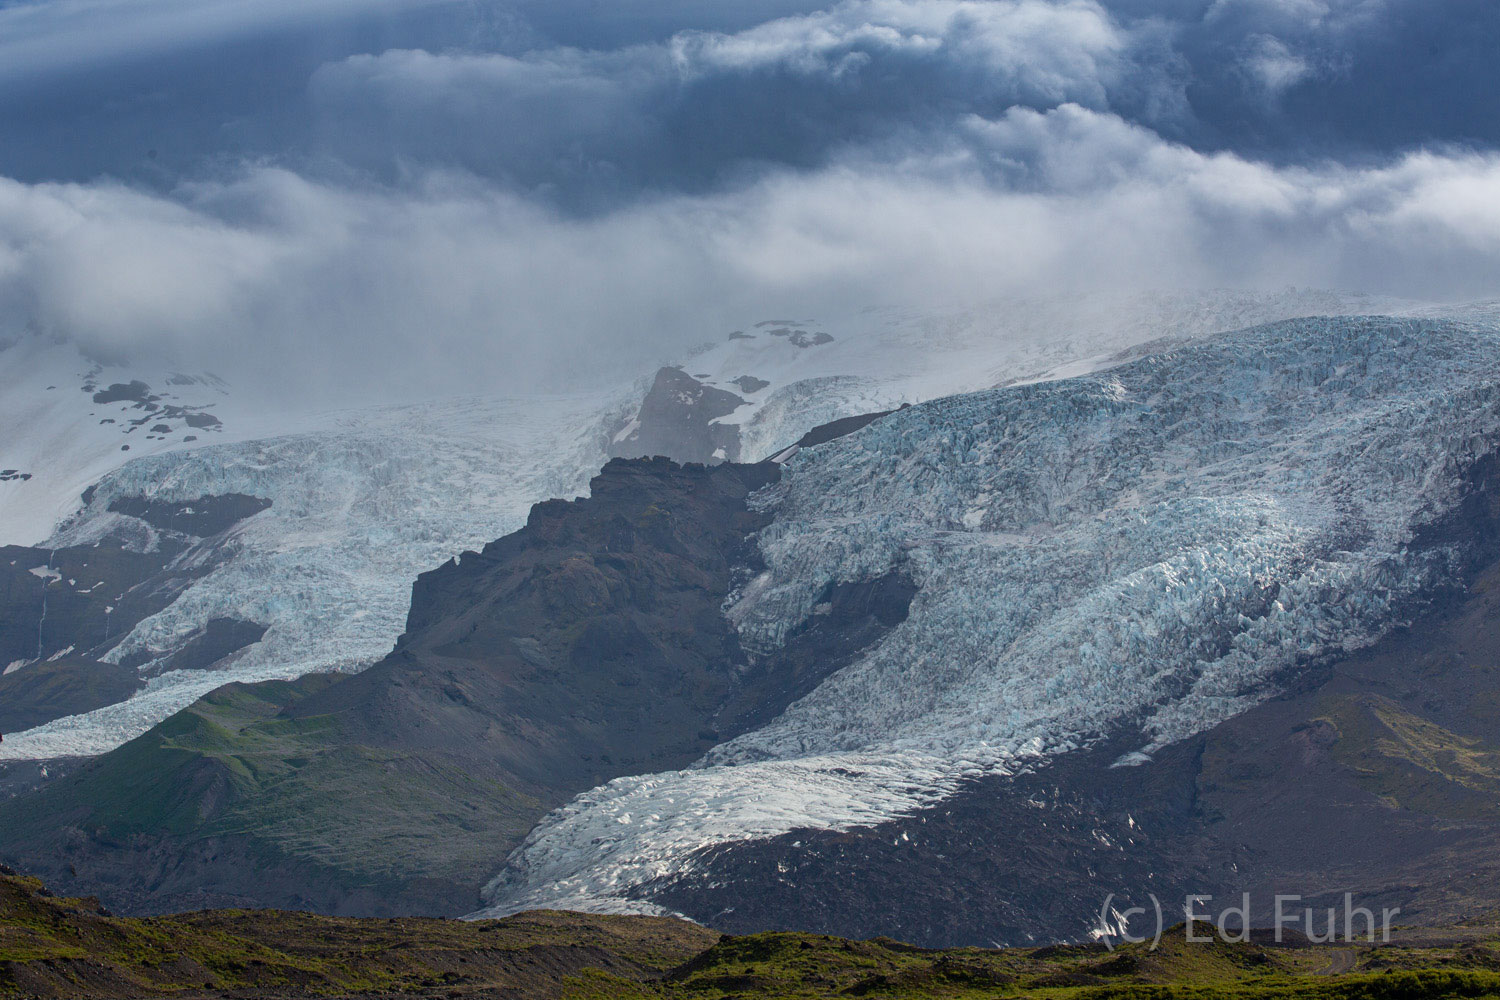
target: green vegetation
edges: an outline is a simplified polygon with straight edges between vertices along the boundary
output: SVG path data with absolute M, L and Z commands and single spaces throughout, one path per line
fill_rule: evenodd
M 28 836 L 53 837 L 59 815 L 102 844 L 128 844 L 138 837 L 167 838 L 171 850 L 181 852 L 194 843 L 231 844 L 270 873 L 376 895 L 424 895 L 411 886 L 432 885 L 430 912 L 460 912 L 476 904 L 474 889 L 491 875 L 497 846 L 519 841 L 543 810 L 538 801 L 474 774 L 440 752 L 367 747 L 341 733 L 333 717 L 289 718 L 282 709 L 336 680 L 324 674 L 288 682 L 227 686 L 210 694 L 141 737 L 50 787 L 48 796 L 23 796 L 0 808 L 0 827 L 8 850 L 37 857 L 52 853 L 47 843 L 28 843 Z
M 1411 947 L 1265 947 L 1253 944 L 1189 944 L 1178 928 L 1165 935 L 1158 950 L 1129 945 L 1110 952 L 1098 946 L 1059 946 L 1036 949 L 988 949 L 920 950 L 884 939 L 862 942 L 802 934 L 766 934 L 725 940 L 675 971 L 649 995 L 720 1000 L 735 996 L 789 998 L 856 997 L 885 998 L 962 998 L 999 997 L 1155 1000 L 1199 998 L 1371 998 L 1500 996 L 1500 954 L 1473 934 L 1461 942 Z M 579 977 L 570 987 L 585 997 L 603 977 Z
M 1460 735 L 1404 709 L 1389 699 L 1371 694 L 1329 700 L 1325 720 L 1340 734 L 1333 753 L 1354 774 L 1363 788 L 1391 808 L 1415 811 L 1449 821 L 1493 818 L 1500 806 L 1500 752 L 1476 738 Z
M 469 922 L 437 919 L 344 919 L 281 911 L 211 911 L 156 918 L 116 918 L 102 915 L 95 900 L 51 897 L 36 879 L 0 875 L 0 997 L 198 997 L 227 995 L 277 997 L 371 996 L 494 996 L 497 989 L 514 990 L 525 996 L 561 996 L 568 977 L 594 967 L 621 984 L 658 977 L 709 945 L 717 935 L 686 922 L 654 918 L 598 917 L 539 911 L 500 921 Z
M 542 911 L 496 921 L 335 918 L 280 911 L 210 911 L 155 918 L 115 918 L 102 914 L 93 900 L 52 898 L 36 879 L 0 875 L 0 996 L 51 997 L 531 997 L 576 1000 L 718 1000 L 762 998 L 1035 998 L 1039 1000 L 1190 1000 L 1213 998 L 1252 1000 L 1396 1000 L 1450 997 L 1500 997 L 1500 928 L 1405 931 L 1390 945 L 1280 947 L 1260 944 L 1188 943 L 1179 928 L 1166 933 L 1159 947 L 1056 946 L 1033 949 L 919 949 L 886 939 L 858 942 L 814 934 L 773 933 L 730 938 L 683 921 L 662 918 L 594 916 Z

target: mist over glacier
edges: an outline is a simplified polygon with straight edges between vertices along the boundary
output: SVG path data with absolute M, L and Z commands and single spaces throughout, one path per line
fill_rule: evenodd
M 69 345 L 33 338 L 4 350 L 0 424 L 15 431 L 0 438 L 0 465 L 31 469 L 31 479 L 0 481 L 0 543 L 42 546 L 44 551 L 122 541 L 134 551 L 159 549 L 162 533 L 112 508 L 123 500 L 189 504 L 206 495 L 258 496 L 271 505 L 222 538 L 188 551 L 181 562 L 204 570 L 167 606 L 118 636 L 106 660 L 138 662 L 148 686 L 126 701 L 8 734 L 0 760 L 101 754 L 142 733 L 222 683 L 293 678 L 320 671 L 359 671 L 386 654 L 403 630 L 414 576 L 521 526 L 533 502 L 583 493 L 607 455 L 607 443 L 650 385 L 650 365 L 573 394 L 484 394 L 420 403 L 298 410 L 236 385 L 195 387 L 224 422 L 189 441 L 139 433 L 154 419 L 129 400 L 110 404 L 108 420 L 72 384 L 135 379 L 161 385 L 165 373 L 91 363 Z M 720 422 L 735 426 L 745 460 L 764 460 L 816 424 L 1018 380 L 1049 381 L 1119 362 L 1118 354 L 1295 316 L 1434 311 L 1416 302 L 1306 290 L 1263 294 L 1055 296 L 1001 302 L 979 310 L 860 312 L 817 325 L 831 340 L 809 347 L 769 334 L 732 337 L 677 359 L 710 380 L 737 390 L 736 377 L 753 370 L 766 383 Z M 263 639 L 215 670 L 159 670 L 214 619 L 252 620 L 268 628 Z M 1495 311 L 1482 307 L 1456 313 L 1483 321 Z M 42 418 L 47 434 L 27 433 Z

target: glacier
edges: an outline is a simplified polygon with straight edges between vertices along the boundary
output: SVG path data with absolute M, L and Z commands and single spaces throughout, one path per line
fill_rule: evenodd
M 114 748 L 224 682 L 291 678 L 322 670 L 357 670 L 386 654 L 403 628 L 414 576 L 519 527 L 533 502 L 581 494 L 604 459 L 610 430 L 619 427 L 651 382 L 644 369 L 588 393 L 503 399 L 486 396 L 328 412 L 317 400 L 285 401 L 211 377 L 182 377 L 165 368 L 102 365 L 49 338 L 27 337 L 0 348 L 0 465 L 34 472 L 32 479 L 0 482 L 0 539 L 53 547 L 88 544 L 128 530 L 149 546 L 150 529 L 106 509 L 117 496 L 189 501 L 205 493 L 241 492 L 273 500 L 272 508 L 239 525 L 219 551 L 189 556 L 214 560 L 214 569 L 161 613 L 140 623 L 112 657 L 146 650 L 164 657 L 213 617 L 235 617 L 270 626 L 265 638 L 223 671 L 168 671 L 127 702 L 6 737 L 0 760 L 98 754 Z M 746 457 L 765 458 L 818 423 L 1017 381 L 1044 382 L 1123 364 L 1133 356 L 1243 325 L 1288 317 L 1369 309 L 1448 316 L 1454 309 L 1322 291 L 1278 292 L 1219 292 L 1009 300 L 943 311 L 866 310 L 810 325 L 834 339 L 802 346 L 748 323 L 750 334 L 719 341 L 675 360 L 706 383 L 743 393 L 748 402 L 721 421 L 738 424 Z M 129 431 L 130 404 L 108 410 L 120 423 L 101 423 L 106 411 L 78 386 L 138 379 L 222 416 L 223 427 L 192 442 Z M 1496 311 L 1482 303 L 1461 312 L 1477 323 Z M 733 383 L 747 374 L 767 383 L 752 393 Z M 751 622 L 746 642 L 775 636 Z M 90 485 L 92 502 L 78 510 L 78 496 Z M 983 516 L 976 504 L 963 512 L 970 521 Z
M 1023 380 L 1048 381 L 1120 363 L 1134 350 L 1155 349 L 1179 341 L 1298 317 L 1368 313 L 1399 314 L 1446 308 L 1393 299 L 1309 289 L 1277 291 L 1144 292 L 1013 298 L 945 310 L 871 308 L 821 321 L 761 321 L 675 360 L 704 384 L 740 394 L 747 403 L 713 422 L 739 427 L 742 461 L 766 459 L 813 427 L 844 417 Z M 788 326 L 833 338 L 807 347 L 770 331 Z M 736 381 L 747 374 L 768 385 L 746 392 Z
M 651 883 L 692 870 L 696 852 L 713 845 L 807 829 L 850 829 L 939 802 L 972 776 L 1013 773 L 1114 731 L 1139 731 L 1139 750 L 1117 762 L 1125 766 L 1271 697 L 1298 669 L 1375 641 L 1462 571 L 1462 554 L 1450 544 L 1413 544 L 1461 502 L 1468 472 L 1500 442 L 1500 329 L 1491 310 L 1472 309 L 1465 320 L 1376 317 L 1297 320 L 1209 338 L 1081 376 L 962 394 L 903 409 L 845 438 L 799 452 L 755 502 L 776 518 L 757 539 L 767 568 L 725 605 L 747 648 L 765 652 L 813 613 L 824 586 L 902 570 L 921 585 L 906 622 L 767 725 L 719 746 L 688 770 L 616 779 L 557 810 L 536 828 L 485 890 L 485 917 L 541 906 L 655 913 Z

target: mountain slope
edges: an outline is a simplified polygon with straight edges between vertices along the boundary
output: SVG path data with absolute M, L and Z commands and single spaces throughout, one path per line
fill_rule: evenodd
M 223 688 L 133 741 L 31 794 L 0 804 L 0 853 L 69 887 L 88 886 L 119 907 L 146 911 L 251 902 L 345 913 L 461 913 L 474 906 L 484 874 L 553 805 L 619 775 L 687 765 L 716 743 L 772 716 L 902 619 L 912 591 L 897 578 L 829 594 L 829 612 L 776 656 L 750 665 L 720 608 L 753 552 L 745 540 L 766 521 L 746 508 L 748 495 L 777 477 L 777 466 L 685 466 L 660 459 L 609 463 L 584 500 L 538 504 L 524 529 L 422 576 L 415 585 L 407 632 L 387 659 L 359 675 Z
M 972 944 L 1085 938 L 1094 930 L 1105 894 L 1145 907 L 1152 892 L 1167 905 L 1199 893 L 1236 903 L 1248 891 L 1255 926 L 1272 926 L 1276 892 L 1300 894 L 1309 906 L 1343 908 L 1346 891 L 1366 908 L 1399 907 L 1401 924 L 1436 924 L 1473 918 L 1500 906 L 1500 788 L 1495 769 L 1500 747 L 1495 708 L 1500 701 L 1500 564 L 1490 563 L 1466 595 L 1362 651 L 1312 671 L 1288 692 L 1129 768 L 1109 767 L 1129 741 L 1117 738 L 1054 758 L 1023 776 L 978 778 L 938 805 L 865 828 L 837 832 L 801 829 L 764 841 L 715 845 L 651 888 L 652 898 L 671 910 L 716 920 L 726 931 L 773 928 L 893 935 L 920 943 Z
M 1291 745 L 1328 764 L 1305 785 L 1351 804 L 1324 832 L 1336 840 L 1381 816 L 1387 798 L 1413 814 L 1364 839 L 1371 860 L 1414 859 L 1402 898 L 1434 919 L 1452 919 L 1420 901 L 1491 845 L 1492 735 L 1372 679 L 1319 709 L 1272 717 L 1272 706 L 1319 691 L 1330 668 L 1411 628 L 1436 637 L 1499 556 L 1494 477 L 1500 430 L 1500 330 L 1447 322 L 1363 318 L 1290 323 L 1208 339 L 1080 377 L 956 396 L 838 425 L 780 463 L 680 467 L 666 460 L 613 461 L 590 485 L 590 499 L 536 505 L 525 529 L 424 575 L 413 589 L 407 631 L 384 661 L 357 676 L 228 690 L 34 794 L 0 805 L 5 848 L 65 886 L 95 885 L 135 909 L 246 899 L 344 912 L 451 912 L 472 897 L 481 872 L 517 847 L 484 894 L 489 914 L 540 906 L 677 911 L 739 929 L 802 925 L 943 943 L 1085 934 L 1100 878 L 1176 893 L 1233 887 L 1220 869 L 1225 858 L 1259 887 L 1293 875 L 1328 893 L 1345 877 L 1312 849 L 1276 847 L 1273 831 L 1290 828 L 1272 791 Z M 1430 681 L 1485 705 L 1491 690 L 1467 667 Z M 1284 735 L 1267 741 L 1234 735 L 1242 717 Z M 1231 834 L 1233 816 L 1263 817 L 1262 833 Z M 1337 755 L 1320 757 L 1329 725 L 1344 735 Z M 1390 885 L 1344 880 L 1382 898 Z M 250 879 L 268 866 L 286 880 Z
M 146 616 L 112 625 L 110 648 L 101 658 L 135 667 L 149 683 L 128 701 L 80 716 L 58 719 L 29 732 L 7 734 L 0 759 L 51 758 L 99 753 L 118 745 L 226 682 L 294 678 L 311 672 L 362 670 L 388 653 L 405 620 L 413 577 L 455 555 L 521 525 L 532 501 L 548 495 L 577 495 L 602 459 L 602 444 L 593 434 L 596 400 L 552 399 L 527 401 L 471 400 L 328 415 L 314 431 L 142 457 L 108 474 L 85 493 L 83 508 L 50 538 L 43 552 L 91 551 L 96 543 L 151 557 L 175 538 L 193 547 L 194 580 Z M 210 498 L 237 495 L 270 504 L 225 532 L 205 540 L 149 523 Z M 257 623 L 266 631 L 231 664 L 209 671 L 184 665 L 178 656 L 218 618 Z M 55 633 L 61 644 L 86 641 Z

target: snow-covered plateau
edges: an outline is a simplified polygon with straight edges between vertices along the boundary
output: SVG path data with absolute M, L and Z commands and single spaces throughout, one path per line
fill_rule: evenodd
M 213 556 L 214 566 L 161 612 L 143 620 L 109 656 L 152 655 L 141 667 L 148 685 L 126 702 L 5 736 L 0 760 L 98 754 L 117 746 L 221 683 L 360 669 L 387 653 L 403 629 L 414 576 L 519 527 L 534 501 L 580 494 L 603 461 L 610 433 L 624 424 L 651 378 L 647 366 L 598 391 L 564 396 L 473 398 L 332 412 L 266 400 L 217 377 L 101 364 L 63 343 L 29 335 L 0 348 L 0 542 L 53 547 L 91 544 L 111 535 L 124 519 L 108 505 L 123 496 L 186 502 L 207 494 L 239 493 L 271 500 L 271 507 L 236 525 Z M 743 460 L 761 459 L 823 421 L 1022 380 L 1045 381 L 1103 369 L 1169 344 L 1284 317 L 1371 311 L 1418 313 L 1424 306 L 1322 292 L 1288 290 L 1272 294 L 1230 292 L 1007 302 L 937 314 L 879 310 L 823 321 L 759 320 L 680 360 L 683 371 L 747 400 L 723 421 L 740 427 Z M 265 638 L 218 671 L 160 670 L 157 665 L 211 620 L 224 616 L 266 625 Z M 775 641 L 776 615 L 796 612 L 795 585 L 779 581 L 763 599 L 740 608 L 749 640 Z M 778 573 L 794 573 L 809 544 L 789 534 L 784 544 L 766 540 Z M 874 563 L 897 536 L 878 532 L 860 557 Z M 975 547 L 1004 547 L 999 529 L 984 536 L 958 535 Z M 959 526 L 985 516 L 977 499 L 960 516 Z M 1470 307 L 1476 322 L 1495 310 Z M 911 510 L 930 510 L 931 497 Z
M 758 537 L 766 571 L 732 597 L 726 609 L 749 649 L 769 650 L 812 614 L 826 585 L 903 571 L 921 586 L 906 621 L 765 727 L 724 744 L 684 771 L 620 778 L 577 798 L 541 822 L 486 890 L 487 916 L 539 906 L 652 911 L 651 881 L 692 870 L 696 850 L 806 828 L 848 830 L 938 801 L 970 776 L 1011 772 L 1120 728 L 1138 730 L 1141 749 L 1121 764 L 1225 720 L 1270 696 L 1292 671 L 1374 641 L 1460 572 L 1462 552 L 1422 531 L 1456 510 L 1473 467 L 1500 444 L 1500 328 L 1489 309 L 1471 309 L 1462 321 L 1384 317 L 1303 319 L 1204 339 L 1078 377 L 967 393 L 916 405 L 788 460 L 781 481 L 754 498 L 776 518 Z

